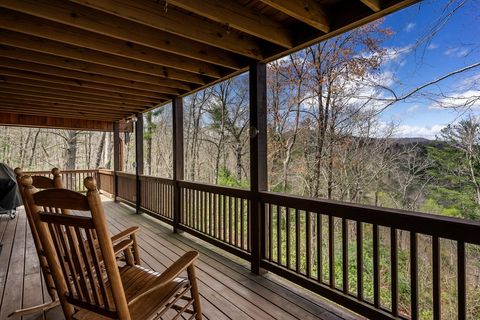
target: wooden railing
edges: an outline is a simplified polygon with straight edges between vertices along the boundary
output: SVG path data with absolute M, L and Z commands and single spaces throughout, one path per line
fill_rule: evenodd
M 265 208 L 265 233 L 264 254 L 261 266 L 265 269 L 278 274 L 318 293 L 354 311 L 373 319 L 419 318 L 419 282 L 427 280 L 420 278 L 418 265 L 419 257 L 419 242 L 421 238 L 424 246 L 431 246 L 431 266 L 424 267 L 423 277 L 431 275 L 432 287 L 431 295 L 433 319 L 441 319 L 441 279 L 440 244 L 444 241 L 451 241 L 456 252 L 456 264 L 457 272 L 455 280 L 458 284 L 456 300 L 458 319 L 466 319 L 466 301 L 467 297 L 466 282 L 466 244 L 480 249 L 480 223 L 456 218 L 328 201 L 317 200 L 274 193 L 261 192 L 260 198 Z M 410 287 L 409 302 L 409 310 L 399 310 L 399 279 L 400 275 L 409 278 Z M 400 265 L 399 254 L 408 255 L 408 264 Z M 368 274 L 372 279 L 371 286 L 367 289 L 365 279 Z M 372 261 L 372 268 L 367 269 L 365 260 Z M 383 259 L 382 265 L 380 255 L 387 255 L 388 259 Z M 387 294 L 381 295 L 381 290 L 387 290 Z M 384 260 L 390 260 L 389 266 Z
M 115 192 L 115 177 L 113 171 L 103 169 L 99 169 L 98 172 L 98 180 L 97 182 L 100 186 L 101 190 L 108 193 L 112 196 Z
M 179 228 L 194 234 L 204 240 L 211 242 L 228 251 L 249 260 L 250 244 L 250 209 L 250 193 L 249 191 L 218 186 L 180 181 L 178 183 L 181 191 L 181 203 L 180 224 Z
M 142 175 L 139 177 L 140 181 L 140 187 L 142 191 L 141 195 L 140 208 L 141 210 L 168 222 L 169 223 L 173 222 L 174 206 L 173 200 L 174 198 L 174 180 Z
M 260 202 L 262 220 L 260 231 L 261 267 L 288 279 L 358 313 L 373 319 L 419 319 L 423 296 L 419 297 L 419 286 L 425 282 L 425 273 L 431 278 L 430 302 L 432 319 L 441 319 L 443 271 L 445 262 L 441 260 L 443 250 L 448 246 L 455 270 L 456 296 L 452 303 L 456 306 L 458 319 L 467 319 L 467 295 L 478 295 L 478 292 L 468 292 L 468 280 L 472 277 L 468 262 L 469 252 L 480 252 L 480 223 L 456 218 L 306 198 L 270 192 L 259 192 L 255 198 L 251 191 L 168 179 L 101 170 L 84 170 L 75 172 L 63 171 L 66 181 L 75 181 L 74 186 L 86 175 L 96 176 L 103 191 L 113 194 L 116 198 L 173 226 L 174 216 L 178 214 L 178 229 L 183 230 L 247 260 L 252 262 L 252 242 L 251 209 L 254 201 Z M 175 212 L 174 195 L 176 187 L 180 193 L 180 212 Z M 137 183 L 140 183 L 141 201 L 137 201 Z M 428 260 L 420 274 L 419 261 Z M 407 278 L 408 288 L 400 288 Z M 50 172 L 35 172 L 46 175 Z
M 81 192 L 86 192 L 86 188 L 84 186 L 83 182 L 86 177 L 92 176 L 98 180 L 98 175 L 97 177 L 98 170 L 92 169 L 85 170 L 62 170 L 61 173 L 63 183 L 65 188 L 76 191 Z M 38 175 L 53 178 L 51 171 L 29 171 L 25 174 L 34 175 Z

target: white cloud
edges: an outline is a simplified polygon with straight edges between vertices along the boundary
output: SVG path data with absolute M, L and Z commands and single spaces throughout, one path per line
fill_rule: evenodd
M 444 54 L 448 56 L 451 56 L 461 58 L 467 56 L 470 52 L 471 51 L 466 48 L 456 47 L 452 48 L 450 48 L 444 51 Z
M 412 31 L 416 25 L 415 23 L 410 22 L 410 24 L 409 22 L 405 28 L 405 31 L 408 32 Z
M 439 45 L 434 43 L 430 43 L 427 47 L 428 50 L 434 50 L 438 48 L 439 46 Z
M 411 113 L 419 109 L 420 107 L 420 105 L 414 105 L 410 106 L 407 110 L 406 109 L 407 113 Z
M 468 90 L 461 92 L 451 94 L 447 97 L 443 97 L 438 99 L 429 106 L 429 109 L 434 109 L 457 108 L 480 108 L 480 90 Z
M 445 126 L 443 125 L 424 126 L 406 125 L 401 125 L 396 129 L 395 136 L 404 138 L 409 137 L 420 137 L 430 139 L 434 139 L 440 132 Z

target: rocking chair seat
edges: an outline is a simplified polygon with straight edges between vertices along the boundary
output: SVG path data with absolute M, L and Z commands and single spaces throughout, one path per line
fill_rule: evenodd
M 173 306 L 174 309 L 183 308 L 186 304 L 185 299 L 181 298 L 190 290 L 190 281 L 186 278 L 178 277 L 162 286 L 160 290 L 156 290 L 154 295 L 142 297 L 142 302 L 129 306 L 130 312 L 133 320 L 153 319 L 152 315 L 160 316 L 165 311 Z M 134 299 L 144 292 L 156 286 L 162 273 L 152 271 L 137 265 L 133 266 L 124 266 L 119 269 L 122 282 L 127 300 L 129 304 Z M 79 320 L 106 320 L 111 318 L 102 316 L 96 313 L 83 309 L 81 309 L 74 314 L 74 319 Z M 180 301 L 182 301 L 183 305 L 179 305 Z

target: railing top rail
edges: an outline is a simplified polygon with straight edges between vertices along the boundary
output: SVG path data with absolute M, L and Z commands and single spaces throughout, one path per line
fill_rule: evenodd
M 140 180 L 144 181 L 151 180 L 156 180 L 161 182 L 165 184 L 169 184 L 173 185 L 174 184 L 174 180 L 169 178 L 152 176 L 150 175 L 139 175 L 140 179 Z
M 96 172 L 99 170 L 95 169 L 88 169 L 70 170 L 61 170 L 60 168 L 60 173 L 83 173 Z M 23 173 L 32 174 L 50 174 L 51 172 L 51 170 L 38 170 L 32 171 L 28 170 L 30 171 L 26 171 Z
M 251 192 L 248 190 L 234 188 L 202 183 L 186 181 L 178 181 L 178 185 L 181 187 L 186 188 L 202 191 L 221 194 L 234 197 L 247 199 L 251 199 Z
M 136 177 L 135 173 L 129 173 L 120 171 L 116 171 L 115 174 L 118 176 L 123 177 L 134 178 Z
M 347 203 L 330 200 L 322 200 L 270 192 L 260 192 L 260 198 L 262 202 L 274 204 L 306 211 L 329 215 L 354 221 L 358 221 L 408 231 L 476 244 L 480 244 L 480 222 L 457 218 L 424 213 L 413 212 L 404 210 L 377 207 Z

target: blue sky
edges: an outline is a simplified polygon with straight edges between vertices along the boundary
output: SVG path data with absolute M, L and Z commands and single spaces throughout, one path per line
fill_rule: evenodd
M 480 0 L 469 0 L 449 18 L 445 20 L 438 32 L 430 37 L 432 28 L 439 24 L 439 18 L 445 17 L 445 12 L 451 10 L 452 6 L 447 8 L 448 0 L 426 0 L 387 17 L 384 22 L 384 26 L 389 27 L 394 31 L 394 35 L 384 44 L 387 48 L 391 48 L 395 56 L 384 67 L 385 72 L 392 73 L 395 80 L 394 88 L 397 93 L 406 93 L 420 85 L 438 78 L 453 71 L 480 61 Z M 396 136 L 434 138 L 436 133 L 443 127 L 469 114 L 480 115 L 480 101 L 468 109 L 464 108 L 441 108 L 440 105 L 450 105 L 455 100 L 444 97 L 469 97 L 473 95 L 480 95 L 480 66 L 470 71 L 451 77 L 432 86 L 404 102 L 395 104 L 381 114 L 381 118 L 385 123 L 394 122 L 400 126 Z M 416 46 L 420 39 L 429 39 Z M 453 1 L 457 4 L 464 1 Z M 442 97 L 437 95 L 443 93 Z

